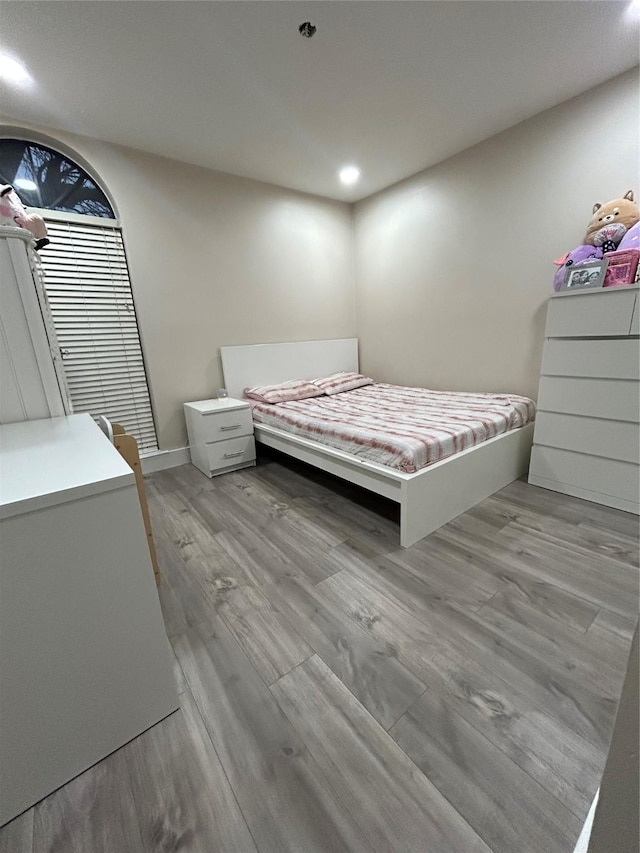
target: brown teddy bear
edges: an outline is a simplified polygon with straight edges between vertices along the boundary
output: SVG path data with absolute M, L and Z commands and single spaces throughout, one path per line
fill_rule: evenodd
M 583 243 L 602 248 L 603 253 L 615 251 L 619 243 L 630 228 L 640 221 L 640 212 L 638 206 L 634 201 L 633 191 L 629 190 L 623 198 L 615 199 L 604 204 L 596 203 L 593 208 L 593 216 L 588 225 L 586 234 Z

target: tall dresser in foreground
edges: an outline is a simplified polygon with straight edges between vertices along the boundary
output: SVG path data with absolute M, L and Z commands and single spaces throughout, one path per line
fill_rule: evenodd
M 26 229 L 1 226 L 0 233 L 0 423 L 4 424 L 66 415 L 72 411 L 63 368 L 61 354 L 39 269 L 37 253 L 31 248 L 32 236 Z
M 558 293 L 551 297 L 548 307 L 536 422 L 529 477 L 531 484 L 578 497 L 637 514 L 640 508 L 640 340 L 640 287 L 634 286 Z
M 0 713 L 0 826 L 178 708 L 179 701 L 143 523 L 133 471 L 87 413 L 0 425 Z

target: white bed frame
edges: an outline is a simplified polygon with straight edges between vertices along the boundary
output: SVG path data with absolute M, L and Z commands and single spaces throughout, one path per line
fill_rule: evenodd
M 400 504 L 400 545 L 408 547 L 524 474 L 528 468 L 533 435 L 533 424 L 503 434 L 431 465 L 413 474 L 404 473 L 265 425 L 255 423 L 255 434 L 257 441 L 390 499 Z M 358 371 L 358 339 L 335 340 L 222 347 L 221 353 L 225 384 L 230 395 L 241 399 L 245 387 L 282 382 L 291 379 L 319 377 L 340 371 Z

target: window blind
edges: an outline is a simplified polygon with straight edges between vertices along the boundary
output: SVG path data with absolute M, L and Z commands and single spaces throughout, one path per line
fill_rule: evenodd
M 126 257 L 120 229 L 112 225 L 107 226 L 47 219 L 47 227 L 51 242 L 40 254 L 44 275 L 44 283 L 59 344 L 74 413 L 87 412 L 93 416 L 103 415 L 122 426 L 137 439 L 141 451 L 157 450 L 157 441 L 144 362 Z

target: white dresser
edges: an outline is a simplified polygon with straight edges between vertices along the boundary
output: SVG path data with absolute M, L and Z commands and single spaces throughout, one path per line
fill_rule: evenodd
M 65 415 L 71 412 L 60 352 L 43 285 L 38 272 L 38 257 L 31 247 L 32 235 L 26 229 L 1 226 L 0 234 L 0 424 Z
M 133 472 L 88 414 L 2 425 L 0 433 L 0 826 L 176 709 L 179 703 Z
M 640 507 L 640 340 L 640 296 L 638 286 L 555 294 L 549 301 L 529 483 L 638 514 Z
M 253 425 L 250 406 L 246 401 L 230 398 L 198 401 L 184 404 L 184 408 L 192 462 L 197 468 L 210 477 L 249 466 L 255 465 L 256 455 Z

